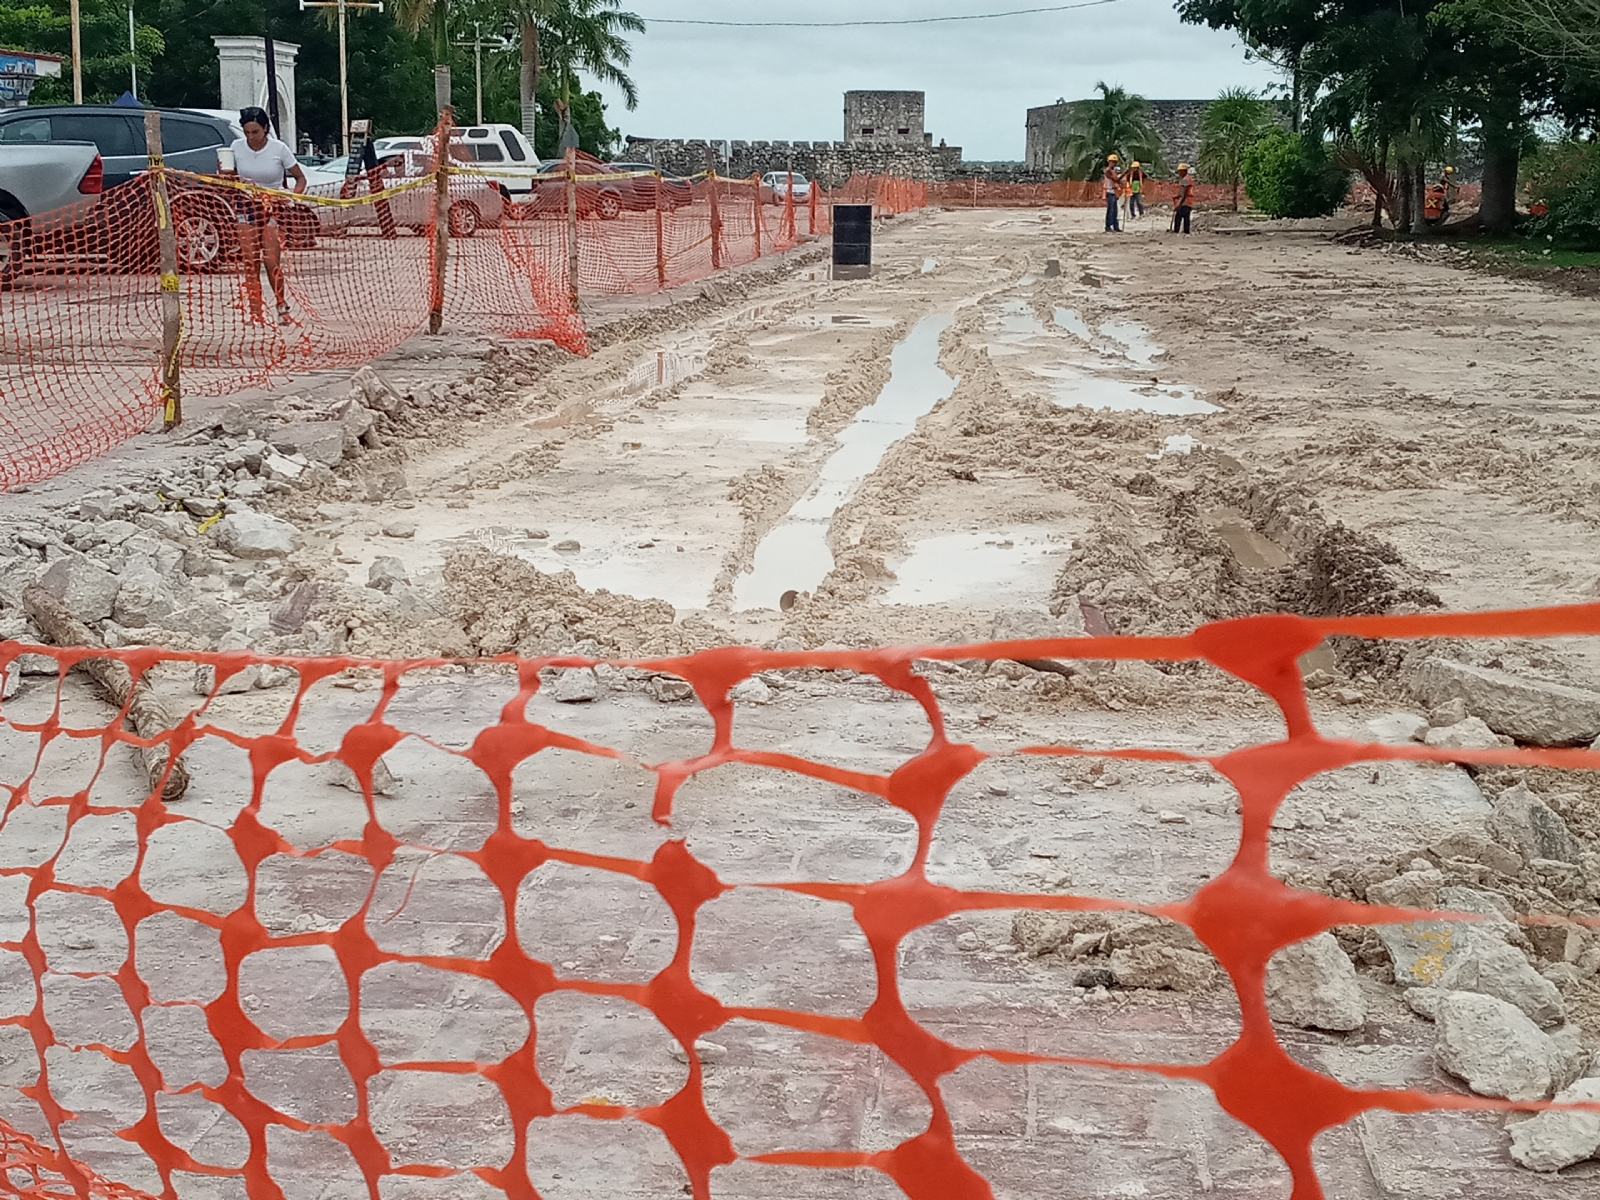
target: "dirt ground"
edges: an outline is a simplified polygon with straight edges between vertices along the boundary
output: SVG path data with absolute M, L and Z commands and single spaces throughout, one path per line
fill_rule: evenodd
M 298 549 L 268 562 L 212 555 L 191 586 L 233 613 L 234 641 L 273 654 L 642 657 L 736 643 L 811 649 L 1080 633 L 1181 633 L 1204 621 L 1282 609 L 1312 614 L 1518 607 L 1600 601 L 1599 315 L 1591 299 L 1474 269 L 1461 252 L 1349 243 L 1336 230 L 1205 213 L 1190 238 L 1165 233 L 1159 212 L 1108 236 L 1088 210 L 928 211 L 881 227 L 872 280 L 833 283 L 813 246 L 671 296 L 594 303 L 592 358 L 451 331 L 414 339 L 365 374 L 357 392 L 387 417 L 361 454 L 249 502 L 299 527 Z M 1024 758 L 1022 745 L 1139 746 L 1213 754 L 1280 735 L 1278 712 L 1248 687 L 1207 667 L 1083 664 L 1068 673 L 978 662 L 926 666 L 956 737 L 993 754 L 954 791 L 938 829 L 928 876 L 956 886 L 1176 901 L 1227 866 L 1239 834 L 1232 789 L 1205 766 Z M 576 850 L 643 860 L 674 836 L 736 888 L 704 910 L 691 964 L 696 983 L 725 1003 L 859 1015 L 873 999 L 872 961 L 844 906 L 750 886 L 800 878 L 870 882 L 906 869 L 912 823 L 864 793 L 752 768 L 719 768 L 686 784 L 672 827 L 650 822 L 651 765 L 695 756 L 711 736 L 706 713 L 646 671 L 605 669 L 588 704 L 537 697 L 529 717 L 625 753 L 620 763 L 549 751 L 516 791 L 519 831 Z M 505 917 L 465 858 L 494 828 L 494 795 L 461 755 L 515 690 L 504 671 L 454 668 L 409 676 L 388 719 L 414 735 L 385 756 L 399 783 L 377 809 L 415 874 L 333 869 L 332 843 L 360 835 L 361 799 L 305 767 L 269 783 L 263 818 L 302 851 L 253 900 L 269 928 L 332 929 L 369 899 L 393 953 L 485 956 L 505 935 Z M 1002 1197 L 1287 1196 L 1288 1174 L 1270 1150 L 1198 1088 L 1145 1074 L 976 1061 L 944 1079 L 959 1148 Z M 1010 910 L 962 915 L 921 930 L 901 949 L 901 986 L 914 1016 L 952 1043 L 1140 1061 L 1200 1062 L 1226 1047 L 1239 1021 L 1231 991 L 1077 986 L 1084 963 L 1018 943 Z M 1392 763 L 1328 772 L 1296 790 L 1273 829 L 1273 867 L 1294 883 L 1345 896 L 1424 857 L 1459 885 L 1437 844 L 1483 827 L 1497 795 L 1526 782 L 1582 839 L 1595 890 L 1557 894 L 1513 870 L 1487 884 L 1520 914 L 1600 913 L 1600 787 L 1592 774 Z M 886 1149 L 925 1127 L 928 1103 L 881 1052 L 742 1018 L 717 1031 L 706 1102 L 743 1156 L 792 1149 Z M 1512 1165 L 1501 1115 L 1370 1113 L 1317 1143 L 1323 1186 L 1336 1199 L 1556 1197 L 1600 1182 L 1600 1162 L 1543 1177 Z M 150 495 L 249 437 L 324 414 L 352 385 L 331 375 L 193 408 L 179 443 L 150 434 L 63 477 L 0 498 L 11 529 L 62 529 L 88 494 Z M 600 872 L 548 863 L 518 893 L 517 931 L 569 978 L 646 981 L 669 960 L 674 922 L 658 897 Z M 922 712 L 869 678 L 773 671 L 738 713 L 744 743 L 866 771 L 891 771 L 927 741 Z M 614 998 L 559 991 L 539 1004 L 537 1062 L 556 1102 L 660 1103 L 687 1077 L 664 1028 L 643 1009 Z M 1349 1033 L 1280 1026 L 1292 1055 L 1349 1083 L 1466 1092 L 1433 1058 L 1434 1027 L 1406 1006 L 1386 954 L 1342 930 L 1359 969 L 1367 1020 Z M 528 1170 L 546 1197 L 656 1197 L 680 1192 L 686 1177 L 655 1128 L 572 1115 L 536 1122 Z M 364 993 L 362 1021 L 386 1062 L 503 1057 L 527 1035 L 523 1015 L 467 988 L 442 999 L 398 974 Z M 374 1125 L 405 1161 L 493 1168 L 511 1147 L 499 1099 L 389 1067 L 374 1082 Z M 218 914 L 245 879 L 221 835 L 249 803 L 243 752 L 214 736 L 190 752 L 195 782 L 180 810 L 213 839 L 169 847 L 162 887 Z M 1407 647 L 1344 643 L 1306 656 L 1314 717 L 1330 735 L 1405 741 L 1392 713 L 1428 714 L 1407 686 Z M 81 1116 L 64 1134 L 72 1152 L 116 1179 L 160 1191 L 149 1161 L 113 1132 L 139 1119 L 144 1096 L 94 1049 L 55 1050 L 51 1084 Z M 36 676 L 1 711 L 6 786 L 71 796 L 94 761 L 34 759 L 55 686 Z M 1600 639 L 1451 645 L 1457 660 L 1600 692 Z M 742 1163 L 712 1175 L 718 1197 L 894 1196 L 880 1175 Z M 359 1171 L 333 1140 L 301 1132 L 267 1150 L 291 1200 L 362 1194 Z M 350 1120 L 350 1081 L 299 1088 L 329 1066 L 326 1046 L 265 1068 L 250 1087 L 304 1122 Z M 1577 963 L 1559 983 L 1586 1050 L 1600 1051 L 1600 933 L 1526 946 L 1535 967 Z M 339 1023 L 342 982 L 314 963 L 249 979 L 246 1007 Z M 313 687 L 295 730 L 305 750 L 325 754 L 377 699 L 371 671 Z M 190 1091 L 170 1120 L 198 1160 L 235 1167 L 247 1150 L 223 1109 Z M 241 735 L 267 734 L 286 718 L 293 688 L 260 688 L 208 700 L 207 720 Z M 30 1099 L 38 1061 L 20 1026 L 4 1025 L 2 1117 L 44 1137 Z M 11 820 L 0 828 L 4 867 L 35 865 L 62 849 L 48 828 Z M 72 843 L 99 870 L 133 862 L 131 820 Z M 114 628 L 107 640 L 212 649 L 216 634 Z M 138 769 L 119 747 L 96 785 L 137 804 Z M 187 666 L 156 675 L 173 705 L 200 706 Z M 84 729 L 109 715 L 74 679 L 63 694 Z M 0 619 L 31 568 L 0 558 Z M 73 912 L 38 936 L 70 950 L 89 917 Z M 180 1195 L 232 1195 L 223 1179 L 187 1174 Z M 207 1035 L 190 1029 L 167 1052 L 199 1062 Z M 386 592 L 366 585 L 393 558 L 405 581 Z M 210 530 L 185 534 L 206 560 Z

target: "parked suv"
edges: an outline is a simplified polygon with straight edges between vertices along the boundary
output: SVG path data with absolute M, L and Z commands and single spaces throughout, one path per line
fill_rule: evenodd
M 90 141 L 98 147 L 103 163 L 105 189 L 110 189 L 148 169 L 143 109 L 104 105 L 25 107 L 0 111 L 0 144 L 72 141 Z M 161 123 L 164 161 L 170 168 L 212 175 L 218 170 L 217 150 L 230 144 L 236 136 L 228 120 L 192 111 L 162 110 Z

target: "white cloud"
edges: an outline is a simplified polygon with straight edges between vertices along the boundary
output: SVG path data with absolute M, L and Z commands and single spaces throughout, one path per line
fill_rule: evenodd
M 1205 98 L 1232 84 L 1260 88 L 1275 77 L 1268 67 L 1245 60 L 1242 46 L 1230 35 L 1181 24 L 1169 0 L 1119 0 L 1103 7 L 977 22 L 891 28 L 763 29 L 655 25 L 634 40 L 632 73 L 641 91 L 640 108 L 629 114 L 612 91 L 604 88 L 613 124 L 640 136 L 766 140 L 835 140 L 842 137 L 842 95 L 848 89 L 912 89 L 927 92 L 927 128 L 935 137 L 963 147 L 967 159 L 1021 159 L 1027 107 L 1088 95 L 1100 78 L 1151 98 Z M 1045 0 L 673 0 L 624 0 L 642 17 L 822 21 L 917 17 L 1029 7 Z

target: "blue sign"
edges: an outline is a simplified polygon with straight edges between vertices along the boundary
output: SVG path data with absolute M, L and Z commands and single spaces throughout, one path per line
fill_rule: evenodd
M 18 107 L 26 104 L 35 82 L 40 77 L 60 76 L 61 63 L 58 58 L 0 49 L 0 108 Z

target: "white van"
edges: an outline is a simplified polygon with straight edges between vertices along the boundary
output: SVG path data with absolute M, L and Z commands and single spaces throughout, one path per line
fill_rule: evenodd
M 503 191 L 513 197 L 525 198 L 533 191 L 533 177 L 541 168 L 541 163 L 523 132 L 513 124 L 490 124 L 454 127 L 451 137 L 452 158 L 472 163 L 488 175 Z

